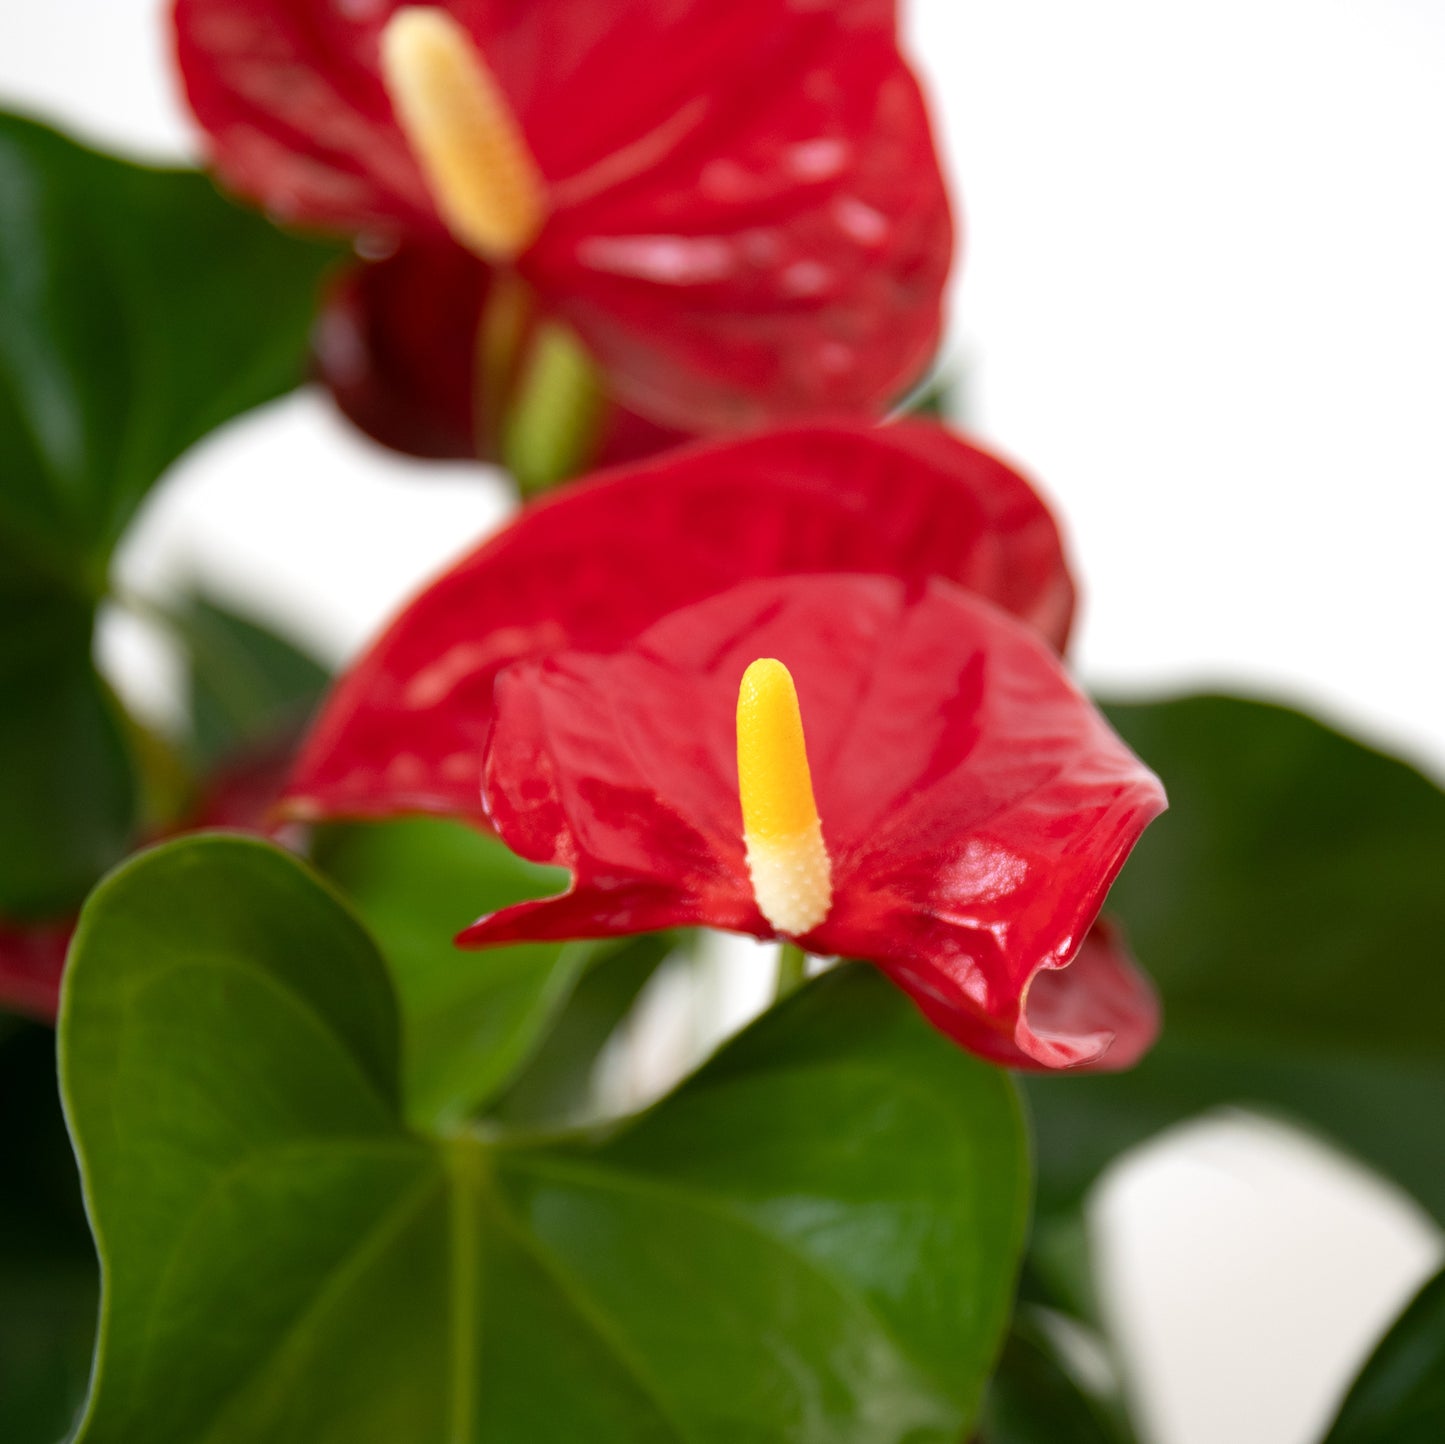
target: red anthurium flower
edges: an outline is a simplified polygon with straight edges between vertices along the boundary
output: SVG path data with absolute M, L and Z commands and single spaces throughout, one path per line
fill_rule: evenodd
M 884 572 L 918 586 L 934 575 L 955 580 L 1029 622 L 1062 648 L 1073 609 L 1074 592 L 1053 518 L 1028 483 L 1003 463 L 930 423 L 906 422 L 877 429 L 854 423 L 792 429 L 737 442 L 700 445 L 579 485 L 527 508 L 497 536 L 463 559 L 412 602 L 334 691 L 301 754 L 289 793 L 292 812 L 310 816 L 383 816 L 416 811 L 465 816 L 482 823 L 480 755 L 490 726 L 493 681 L 501 668 L 519 658 L 569 647 L 609 650 L 622 646 L 669 612 L 747 579 L 799 572 Z
M 809 952 L 865 958 L 886 970 L 938 1027 L 975 1052 L 1011 1066 L 1054 1067 L 1132 1062 L 1155 1031 L 1151 995 L 1104 934 L 1084 943 L 1109 885 L 1143 828 L 1165 805 L 1161 786 L 1065 677 L 1057 658 L 1035 631 L 948 581 L 913 589 L 892 576 L 792 576 L 746 583 L 674 612 L 617 653 L 567 651 L 513 664 L 499 675 L 481 785 L 487 812 L 502 839 L 522 856 L 572 871 L 566 894 L 501 910 L 461 934 L 462 945 L 603 936 L 698 924 L 767 937 L 795 937 Z
M 370 276 L 344 304 L 381 307 L 354 330 L 369 339 L 396 333 L 384 288 L 425 289 L 423 251 L 453 243 L 465 250 L 443 264 L 472 273 L 454 284 L 473 300 L 494 283 L 489 266 L 520 282 L 544 314 L 582 339 L 615 401 L 658 426 L 691 434 L 827 413 L 880 414 L 924 370 L 938 338 L 940 295 L 953 247 L 948 206 L 919 89 L 897 50 L 894 0 L 668 0 L 449 0 L 432 6 L 363 0 L 175 0 L 179 56 L 187 92 L 223 180 L 284 220 L 362 234 L 397 252 L 409 275 Z M 456 389 L 423 352 L 370 361 L 377 430 L 433 446 L 379 414 L 419 391 Z M 448 353 L 478 325 L 459 303 L 449 319 Z

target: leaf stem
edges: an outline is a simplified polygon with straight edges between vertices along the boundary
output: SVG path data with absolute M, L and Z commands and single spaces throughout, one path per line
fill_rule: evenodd
M 780 1001 L 791 993 L 805 981 L 807 974 L 807 953 L 793 941 L 784 940 L 779 945 L 774 996 L 774 1001 Z
M 443 1146 L 450 1186 L 451 1297 L 450 1304 L 451 1371 L 450 1438 L 453 1444 L 464 1444 L 476 1436 L 478 1407 L 475 1388 L 480 1348 L 482 1280 L 481 1224 L 482 1194 L 487 1185 L 487 1153 L 474 1136 L 463 1134 L 448 1140 Z

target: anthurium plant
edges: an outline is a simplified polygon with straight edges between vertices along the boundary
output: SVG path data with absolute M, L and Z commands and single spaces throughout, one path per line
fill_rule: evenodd
M 585 1438 L 616 1444 L 1049 1444 L 1140 1439 L 1127 1361 L 1094 1303 L 1082 1208 L 1093 1181 L 1122 1151 L 1212 1107 L 1253 1104 L 1302 1121 L 1445 1217 L 1445 1051 L 1439 1046 L 1445 797 L 1426 777 L 1279 705 L 1215 695 L 1113 705 L 1090 699 L 1068 667 L 1076 578 L 1052 508 L 1025 474 L 908 400 L 929 378 L 955 236 L 923 98 L 899 46 L 893 0 L 348 0 L 175 0 L 167 18 L 208 173 L 136 168 L 16 115 L 0 119 L 0 1438 L 6 1444 L 539 1444 Z M 479 487 L 515 483 L 511 519 L 465 547 L 340 674 L 205 593 L 137 597 L 114 584 L 111 557 L 147 495 L 184 451 L 227 421 L 310 380 L 379 443 L 422 457 L 473 458 Z M 1337 1444 L 1445 1438 L 1445 1317 L 1436 1280 L 1341 1391 Z M 184 728 L 132 717 L 91 656 L 98 607 L 132 608 L 163 629 L 182 667 Z M 772 1002 L 720 1039 L 695 978 L 730 933 L 776 950 Z M 644 1076 L 635 1061 L 664 1029 L 708 1041 Z

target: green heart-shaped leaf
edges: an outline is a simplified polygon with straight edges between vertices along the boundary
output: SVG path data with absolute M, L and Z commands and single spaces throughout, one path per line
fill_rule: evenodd
M 228 202 L 199 173 L 148 169 L 95 153 L 36 123 L 0 114 L 0 468 L 0 554 L 98 595 L 103 589 L 106 557 L 147 490 L 184 450 L 222 422 L 297 385 L 302 377 L 318 282 L 336 249 L 296 240 Z
M 1005 1324 L 1027 1205 L 1025 1142 L 1010 1081 L 936 1036 L 877 974 L 853 967 L 821 978 L 745 1032 L 673 1096 L 605 1137 L 416 1136 L 401 1122 L 394 1015 L 379 954 L 347 912 L 297 861 L 257 841 L 209 836 L 178 841 L 128 864 L 95 893 L 83 917 L 62 1005 L 62 1074 L 105 1276 L 100 1352 L 81 1440 L 172 1444 L 369 1444 L 527 1444 L 565 1438 L 818 1444 L 955 1444 L 969 1422 Z
M 1110 707 L 1109 716 L 1126 740 L 1162 775 L 1172 808 L 1143 838 L 1111 894 L 1108 909 L 1122 915 L 1137 954 L 1159 985 L 1165 1010 L 1161 1041 L 1139 1067 L 1123 1075 L 1028 1080 L 1039 1137 L 1040 1202 L 1046 1208 L 1067 1207 L 1118 1152 L 1173 1123 L 1216 1105 L 1253 1104 L 1284 1112 L 1328 1133 L 1407 1187 L 1445 1219 L 1445 1153 L 1434 1143 L 1445 1104 L 1445 1057 L 1439 1027 L 1445 996 L 1445 794 L 1421 773 L 1284 708 L 1223 697 L 1198 697 L 1160 704 Z

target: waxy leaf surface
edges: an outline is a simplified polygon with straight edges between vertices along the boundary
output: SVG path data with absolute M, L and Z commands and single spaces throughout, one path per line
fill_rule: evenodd
M 750 578 L 812 572 L 883 573 L 919 587 L 932 575 L 956 581 L 1032 624 L 1062 647 L 1073 611 L 1073 589 L 1056 524 L 1029 482 L 999 460 L 928 423 L 905 423 L 879 429 L 853 424 L 792 429 L 740 442 L 701 446 L 581 484 L 531 507 L 416 597 L 336 687 L 303 753 L 290 792 L 297 809 L 314 816 L 382 816 L 421 811 L 483 820 L 480 755 L 491 727 L 493 680 L 513 660 L 570 647 L 606 652 L 630 641 L 669 612 Z
M 1028 1198 L 1020 1117 L 1008 1078 L 949 1046 L 867 970 L 844 970 L 813 983 L 747 1031 L 666 1101 L 606 1136 L 522 1140 L 416 1136 L 401 1122 L 396 1019 L 381 958 L 356 921 L 298 862 L 258 842 L 214 837 L 173 842 L 127 865 L 94 895 L 83 918 L 62 1017 L 63 1082 L 104 1268 L 101 1344 L 81 1440 L 193 1444 L 396 1444 L 529 1444 L 538 1439 L 794 1441 L 813 1444 L 955 1444 L 968 1425 L 1005 1324 Z
M 1159 1044 L 1145 1063 L 1128 1076 L 1028 1083 L 1039 1136 L 1040 1202 L 1044 1209 L 1071 1204 L 1119 1151 L 1203 1110 L 1224 1105 L 1259 1105 L 1319 1128 L 1413 1191 L 1438 1217 L 1445 1218 L 1445 1157 L 1436 1141 L 1445 1104 L 1445 1061 L 1438 1023 L 1445 1007 L 1445 795 L 1428 777 L 1288 709 L 1228 697 L 1203 696 L 1153 704 L 1111 706 L 1107 713 L 1128 742 L 1159 772 L 1171 794 L 1171 812 L 1145 836 L 1109 897 L 1142 961 L 1160 987 L 1165 1021 Z

